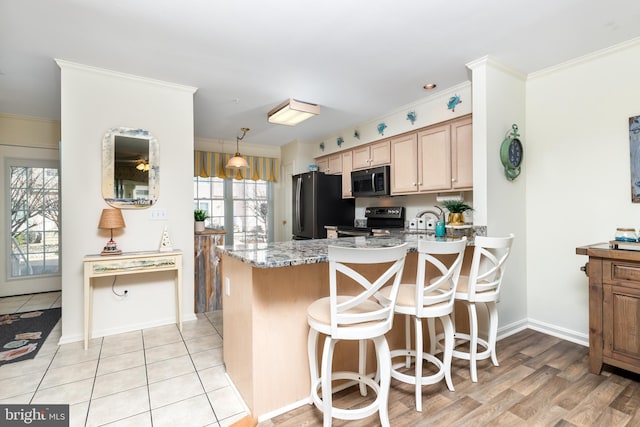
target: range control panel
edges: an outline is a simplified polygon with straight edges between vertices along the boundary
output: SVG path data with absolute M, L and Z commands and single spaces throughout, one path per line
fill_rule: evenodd
M 365 217 L 370 219 L 374 218 L 379 219 L 404 219 L 404 207 L 366 207 L 365 210 Z

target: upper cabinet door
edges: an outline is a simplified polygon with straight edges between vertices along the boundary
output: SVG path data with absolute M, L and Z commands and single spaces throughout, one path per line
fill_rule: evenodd
M 454 121 L 451 125 L 451 150 L 453 162 L 452 163 L 452 189 L 469 189 L 473 187 L 473 154 L 472 121 L 471 117 L 467 117 L 460 120 Z
M 391 161 L 390 146 L 390 142 L 391 141 L 387 140 L 376 143 L 370 145 L 370 166 L 388 165 Z
M 354 170 L 359 169 L 368 168 L 370 165 L 370 145 L 364 145 L 366 146 L 357 147 L 352 150 L 352 165 Z
M 353 149 L 353 170 L 361 169 L 365 169 L 370 167 L 390 164 L 391 160 L 390 145 L 390 140 L 386 140 L 359 147 Z
M 391 161 L 391 177 L 390 181 L 391 189 L 391 194 L 399 194 L 414 193 L 418 191 L 418 160 L 417 137 L 415 132 L 401 137 L 395 138 L 390 141 Z
M 316 159 L 316 164 L 318 167 L 319 172 L 328 173 L 329 167 L 328 157 L 325 157 L 327 156 Z
M 423 131 L 418 132 L 418 191 L 426 191 L 446 189 L 451 188 L 452 179 L 451 176 L 451 141 L 450 124 L 434 127 Z
M 328 158 L 328 169 L 326 173 L 329 174 L 341 174 L 343 169 L 343 163 L 342 156 L 339 152 L 339 154 L 330 155 Z

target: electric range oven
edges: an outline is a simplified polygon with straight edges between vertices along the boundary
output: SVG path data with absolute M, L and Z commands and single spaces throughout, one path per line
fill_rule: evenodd
M 340 225 L 336 226 L 337 237 L 372 236 L 380 236 L 389 235 L 392 230 L 400 230 L 404 228 L 405 224 L 405 212 L 404 207 L 367 207 L 365 210 L 366 226 Z

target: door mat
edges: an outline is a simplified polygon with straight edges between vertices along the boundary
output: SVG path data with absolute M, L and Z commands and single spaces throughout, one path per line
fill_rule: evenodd
M 20 313 L 0 315 L 0 365 L 34 358 L 50 333 L 61 317 L 61 308 L 54 308 L 52 309 L 40 310 Z

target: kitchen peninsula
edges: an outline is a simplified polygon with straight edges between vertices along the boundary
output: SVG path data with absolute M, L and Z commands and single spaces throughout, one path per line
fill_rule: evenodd
M 329 294 L 329 274 L 327 262 L 327 246 L 332 245 L 354 247 L 387 247 L 408 242 L 408 252 L 403 278 L 407 281 L 415 281 L 417 257 L 417 243 L 419 239 L 436 239 L 432 236 L 396 233 L 388 237 L 355 237 L 336 239 L 296 240 L 281 242 L 217 247 L 222 258 L 224 359 L 227 373 L 253 415 L 264 419 L 309 402 L 310 388 L 307 348 L 308 328 L 305 309 L 314 301 Z M 348 343 L 341 343 L 337 348 L 333 364 L 340 369 L 356 370 L 357 347 L 348 347 Z M 404 323 L 396 321 L 389 337 L 391 347 L 403 345 Z M 369 350 L 368 370 L 375 369 L 374 352 Z M 472 253 L 468 248 L 465 264 L 470 263 Z M 372 265 L 371 274 L 380 274 Z

